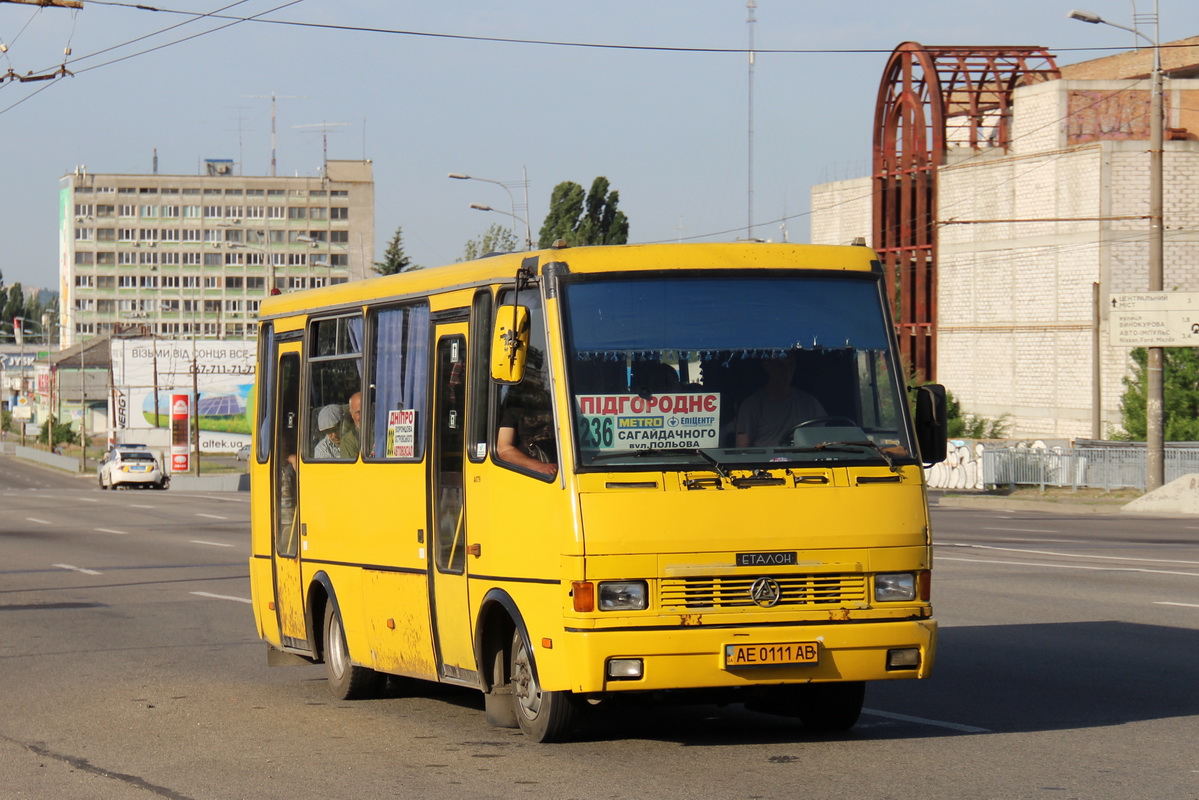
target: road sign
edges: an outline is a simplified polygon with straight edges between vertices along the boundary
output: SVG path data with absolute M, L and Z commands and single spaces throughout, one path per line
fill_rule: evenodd
M 1115 294 L 1111 295 L 1109 341 L 1112 346 L 1183 347 L 1199 347 L 1199 292 L 1144 292 Z

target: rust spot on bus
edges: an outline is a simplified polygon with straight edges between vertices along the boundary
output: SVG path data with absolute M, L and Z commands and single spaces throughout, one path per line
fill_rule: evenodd
M 680 623 L 684 626 L 698 626 L 702 625 L 702 615 L 698 614 L 692 615 L 684 614 L 680 616 Z
M 850 610 L 846 608 L 836 609 L 830 610 L 829 615 L 830 621 L 849 621 L 851 618 Z

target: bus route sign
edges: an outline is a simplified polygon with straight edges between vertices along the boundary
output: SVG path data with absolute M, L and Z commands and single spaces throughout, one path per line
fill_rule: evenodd
M 1114 346 L 1145 347 L 1199 347 L 1199 292 L 1145 292 L 1111 294 L 1109 342 Z
M 580 442 L 583 448 L 607 451 L 614 450 L 661 448 L 678 449 L 717 447 L 720 412 L 720 395 L 715 393 L 665 393 L 644 397 L 633 395 L 577 395 Z

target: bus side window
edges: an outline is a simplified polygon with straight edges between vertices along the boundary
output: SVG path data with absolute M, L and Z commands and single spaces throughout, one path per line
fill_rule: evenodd
M 468 413 L 468 437 L 467 454 L 471 461 L 479 462 L 485 459 L 488 451 L 488 432 L 490 428 L 490 408 L 491 384 L 489 370 L 493 312 L 491 289 L 482 289 L 476 292 L 472 305 L 471 320 L 471 357 L 469 361 L 471 372 L 469 384 L 470 402 Z
M 519 294 L 519 304 L 528 307 L 530 312 L 530 339 L 523 380 L 518 384 L 506 387 L 501 391 L 496 422 L 496 459 L 544 477 L 551 477 L 557 473 L 557 437 L 554 429 L 543 315 L 540 296 L 534 291 L 526 290 Z M 501 296 L 500 305 L 512 304 L 513 292 L 506 289 Z
M 304 441 L 304 458 L 309 459 L 350 461 L 358 459 L 362 402 L 362 316 L 317 320 L 312 325 L 310 335 L 312 342 L 309 352 L 308 426 Z
M 423 457 L 429 368 L 427 351 L 430 327 L 429 305 L 421 304 L 372 310 L 371 370 L 370 381 L 372 392 L 369 420 L 364 429 L 363 451 L 366 458 L 396 460 L 418 460 Z

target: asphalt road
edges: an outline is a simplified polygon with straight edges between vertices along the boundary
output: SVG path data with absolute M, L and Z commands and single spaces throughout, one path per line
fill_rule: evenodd
M 730 707 L 645 705 L 601 708 L 579 741 L 557 745 L 532 745 L 517 732 L 488 728 L 476 693 L 399 681 L 381 701 L 339 702 L 328 695 L 321 666 L 268 669 L 247 602 L 248 502 L 246 495 L 143 491 L 100 492 L 90 478 L 63 476 L 0 457 L 0 797 L 179 798 L 389 797 L 498 798 L 1176 798 L 1199 798 L 1199 667 L 1199 521 L 940 508 L 933 514 L 938 547 L 932 596 L 942 628 L 937 666 L 932 680 L 871 685 L 860 725 L 846 736 L 813 736 L 791 721 Z

